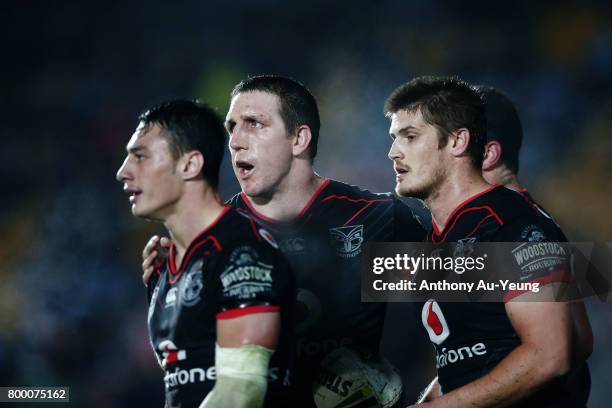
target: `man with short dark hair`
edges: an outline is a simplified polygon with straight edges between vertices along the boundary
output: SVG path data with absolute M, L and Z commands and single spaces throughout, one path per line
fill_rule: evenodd
M 295 406 L 313 407 L 312 381 L 321 359 L 331 351 L 343 346 L 359 345 L 378 353 L 385 314 L 385 305 L 378 303 L 361 303 L 360 262 L 365 241 L 422 241 L 424 230 L 409 207 L 390 194 L 377 194 L 333 180 L 322 177 L 315 173 L 312 162 L 315 155 L 319 129 L 319 116 L 315 99 L 303 85 L 291 79 L 267 75 L 248 78 L 235 87 L 225 125 L 230 136 L 229 145 L 234 171 L 243 191 L 228 201 L 237 211 L 251 215 L 276 237 L 295 274 L 298 288 L 297 301 L 297 354 L 295 384 L 299 402 Z M 145 248 L 143 268 L 146 276 L 154 272 L 158 238 L 154 237 Z
M 150 340 L 165 375 L 166 406 L 215 408 L 228 407 L 257 407 L 266 406 L 291 406 L 288 388 L 294 353 L 293 327 L 294 323 L 295 289 L 293 278 L 286 261 L 268 232 L 255 224 L 253 220 L 221 203 L 217 191 L 219 172 L 225 146 L 225 131 L 220 119 L 210 108 L 195 102 L 179 100 L 158 105 L 139 116 L 140 123 L 127 145 L 127 156 L 116 176 L 130 196 L 131 210 L 135 216 L 163 223 L 173 240 L 168 256 L 148 284 L 149 309 L 148 320 Z
M 389 154 L 396 172 L 396 193 L 424 198 L 432 213 L 433 230 L 426 240 L 437 244 L 468 239 L 472 242 L 521 242 L 533 239 L 555 241 L 562 240 L 562 233 L 554 223 L 533 208 L 521 195 L 500 186 L 492 186 L 483 179 L 481 168 L 484 153 L 486 121 L 484 104 L 475 88 L 455 78 L 441 77 L 421 77 L 404 84 L 392 93 L 385 106 L 391 121 L 390 133 L 393 141 Z M 515 292 L 504 293 L 504 303 L 465 303 L 447 304 L 431 299 L 424 304 L 420 316 L 438 355 L 478 344 L 479 353 L 438 365 L 438 377 L 442 396 L 423 405 L 434 407 L 569 406 L 564 378 L 571 366 L 572 342 L 570 305 L 562 302 L 519 302 L 530 294 Z M 542 282 L 542 292 L 550 292 L 565 279 L 566 274 L 557 274 L 543 268 L 534 270 L 524 279 Z

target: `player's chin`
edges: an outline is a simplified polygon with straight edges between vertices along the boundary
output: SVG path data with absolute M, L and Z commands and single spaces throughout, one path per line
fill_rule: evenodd
M 412 197 L 422 199 L 424 199 L 426 195 L 424 190 L 419 188 L 415 188 L 415 186 L 404 184 L 406 183 L 397 183 L 395 189 L 396 195 L 403 197 Z
M 395 191 L 398 196 L 406 197 L 411 195 L 412 193 L 412 189 L 404 183 L 400 182 L 398 182 L 395 187 Z
M 241 180 L 239 184 L 240 184 L 242 191 L 250 197 L 256 197 L 262 195 L 262 190 L 261 186 L 251 180 Z
M 153 218 L 151 212 L 152 211 L 147 210 L 144 206 L 136 204 L 135 203 L 132 207 L 132 214 L 137 217 L 149 220 Z

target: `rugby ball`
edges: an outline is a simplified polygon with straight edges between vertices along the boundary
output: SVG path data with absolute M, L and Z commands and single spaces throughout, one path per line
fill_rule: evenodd
M 400 398 L 402 391 L 402 384 L 400 376 L 394 367 L 383 357 L 364 348 L 354 346 L 338 348 L 326 356 L 322 360 L 317 374 L 313 383 L 313 394 L 317 408 L 346 408 L 357 407 L 388 408 L 393 406 Z

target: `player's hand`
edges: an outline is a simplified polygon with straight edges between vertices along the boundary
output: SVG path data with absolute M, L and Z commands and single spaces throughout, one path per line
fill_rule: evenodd
M 160 237 L 154 234 L 143 249 L 142 258 L 143 258 L 142 267 L 143 272 L 142 279 L 144 284 L 147 285 L 154 271 L 158 269 L 162 266 L 164 259 L 164 254 L 170 246 L 171 242 L 169 238 L 165 237 Z

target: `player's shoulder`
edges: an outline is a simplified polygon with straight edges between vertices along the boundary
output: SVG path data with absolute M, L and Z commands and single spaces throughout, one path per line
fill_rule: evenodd
M 487 198 L 487 203 L 503 222 L 498 235 L 505 238 L 504 240 L 525 241 L 558 241 L 565 240 L 562 232 L 554 220 L 541 211 L 529 200 L 522 194 L 513 190 L 500 186 L 491 191 Z
M 346 200 L 346 201 L 357 200 L 371 201 L 375 200 L 388 201 L 392 201 L 396 199 L 392 193 L 385 192 L 383 193 L 375 193 L 367 189 L 354 185 L 331 179 L 328 179 L 327 185 L 321 195 L 321 199 L 327 201 L 333 200 L 335 199 L 339 201 Z
M 278 246 L 272 234 L 253 217 L 247 212 L 238 207 L 230 207 L 226 217 L 227 219 L 223 229 L 224 240 L 229 246 L 238 247 L 248 245 L 267 252 L 278 252 Z
M 481 194 L 479 198 L 472 201 L 469 207 L 484 207 L 493 212 L 504 224 L 518 218 L 536 215 L 534 208 L 528 203 L 522 195 L 501 185 L 497 185 L 492 187 L 488 190 Z

